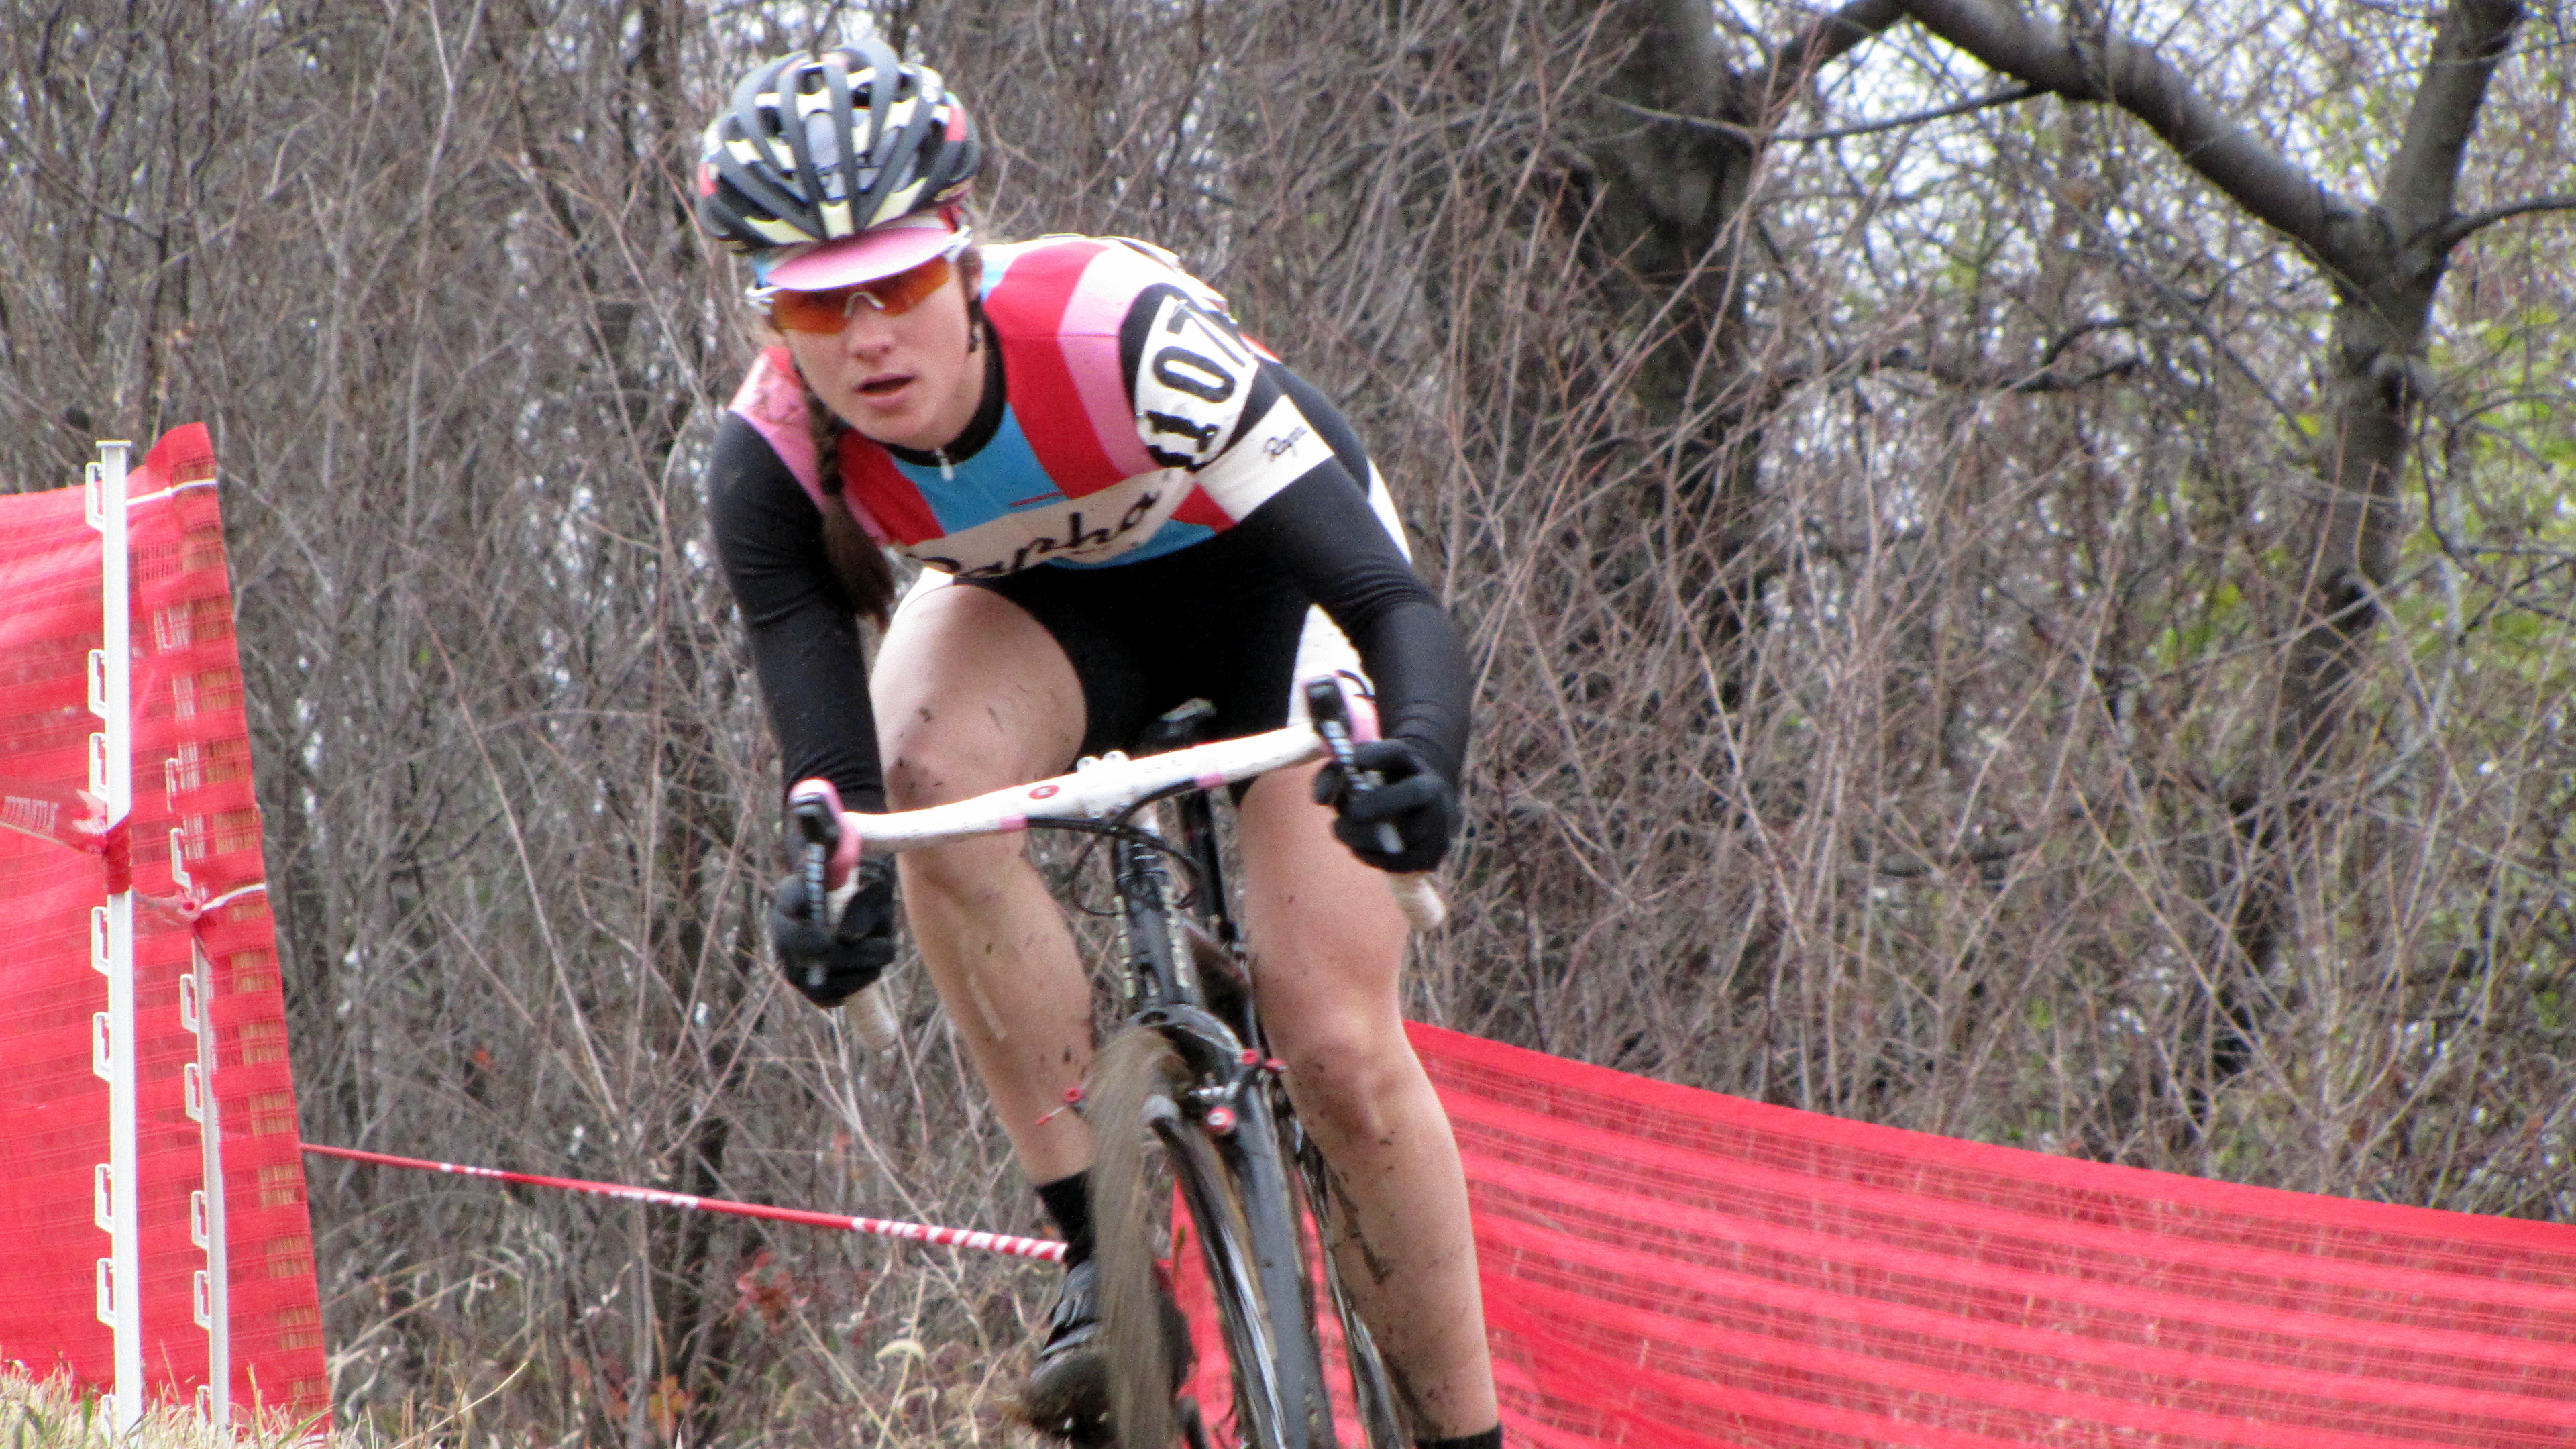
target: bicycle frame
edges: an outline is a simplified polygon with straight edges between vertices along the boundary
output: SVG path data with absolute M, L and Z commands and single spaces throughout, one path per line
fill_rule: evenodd
M 1350 730 L 1336 691 L 1309 692 L 1316 723 L 1134 757 L 1112 755 L 1087 761 L 1072 774 L 909 813 L 839 815 L 842 831 L 867 849 L 909 851 L 981 835 L 1054 826 L 1108 836 L 1123 933 L 1121 1029 L 1150 1030 L 1170 1047 L 1187 1081 L 1140 1122 L 1186 1170 L 1174 1173 L 1202 1226 L 1240 1213 L 1242 1242 L 1201 1233 L 1216 1276 L 1304 1318 L 1302 1368 L 1288 1373 L 1275 1334 L 1292 1331 L 1244 1310 L 1239 1293 L 1217 1294 L 1235 1356 L 1238 1401 L 1261 1443 L 1331 1444 L 1332 1436 L 1313 1350 L 1315 1305 L 1303 1252 L 1298 1190 L 1324 1212 L 1322 1165 L 1294 1122 L 1248 996 L 1237 1012 L 1212 1003 L 1186 940 L 1176 938 L 1177 907 L 1167 854 L 1187 859 L 1210 906 L 1220 953 L 1237 968 L 1242 962 L 1230 913 L 1210 793 L 1219 786 L 1333 755 L 1350 771 Z M 1351 1342 L 1354 1380 L 1370 1439 L 1394 1444 L 1393 1411 L 1364 1326 L 1354 1316 L 1327 1253 L 1326 1286 Z M 1438 923 L 1443 909 L 1423 877 L 1390 876 L 1388 883 L 1416 927 Z M 1138 811 L 1176 794 L 1177 842 L 1126 823 Z M 809 869 L 821 870 L 824 845 L 809 846 Z M 1245 1181 L 1274 1185 L 1247 1192 Z
M 1114 837 L 1116 883 L 1126 932 L 1125 1019 L 1119 1030 L 1152 1031 L 1171 1049 L 1186 1073 L 1185 1099 L 1154 1098 L 1141 1123 L 1184 1168 L 1173 1175 L 1198 1223 L 1212 1278 L 1235 1286 L 1215 1294 L 1228 1341 L 1234 1349 L 1236 1397 L 1257 1445 L 1330 1444 L 1330 1412 L 1315 1350 L 1315 1307 L 1303 1242 L 1285 1097 L 1278 1080 L 1282 1067 L 1266 1050 L 1252 996 L 1247 992 L 1228 1021 L 1211 998 L 1191 945 L 1173 939 L 1173 923 L 1182 921 L 1165 856 L 1173 843 L 1150 831 Z M 1199 916 L 1215 927 L 1215 949 L 1231 971 L 1243 968 L 1226 894 L 1210 790 L 1195 784 L 1167 807 L 1177 818 L 1178 851 L 1196 878 Z M 1208 1230 L 1239 1212 L 1243 1236 Z M 1157 796 L 1112 818 L 1123 827 Z M 1301 1353 L 1288 1356 L 1281 1334 L 1294 1334 Z M 1245 1310 L 1253 1301 L 1269 1306 L 1266 1312 Z

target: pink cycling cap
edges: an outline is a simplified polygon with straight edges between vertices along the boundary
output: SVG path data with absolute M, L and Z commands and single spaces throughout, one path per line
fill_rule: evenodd
M 916 267 L 962 244 L 964 229 L 941 211 L 912 213 L 848 238 L 784 248 L 754 264 L 760 286 L 796 291 L 822 291 L 887 277 Z

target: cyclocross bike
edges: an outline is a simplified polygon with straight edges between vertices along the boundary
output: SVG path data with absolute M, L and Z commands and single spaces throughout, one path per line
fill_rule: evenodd
M 1102 1324 L 1119 1443 L 1126 1449 L 1166 1449 L 1177 1437 L 1200 1449 L 1214 1445 L 1199 1405 L 1174 1391 L 1181 1375 L 1166 1328 L 1161 1264 L 1194 1245 L 1204 1265 L 1232 1375 L 1233 1421 L 1247 1449 L 1335 1449 L 1339 1442 L 1317 1326 L 1316 1282 L 1342 1333 L 1353 1414 L 1367 1449 L 1398 1449 L 1405 1440 L 1382 1361 L 1344 1286 L 1333 1250 L 1340 1222 L 1321 1155 L 1300 1128 L 1261 1029 L 1251 963 L 1230 910 L 1213 794 L 1224 785 L 1332 755 L 1361 790 L 1377 783 L 1351 763 L 1351 721 L 1340 687 L 1329 678 L 1306 685 L 1310 722 L 1228 741 L 1194 742 L 1209 707 L 1196 701 L 1160 720 L 1134 759 L 1115 754 L 1086 762 L 1073 774 L 922 810 L 878 815 L 840 814 L 826 787 L 791 792 L 791 809 L 805 831 L 808 880 L 819 890 L 844 826 L 867 848 L 900 852 L 985 834 L 1044 828 L 1086 833 L 1105 840 L 1123 938 L 1120 1023 L 1100 1049 L 1080 1101 L 1096 1142 L 1092 1177 Z M 1422 877 L 1390 876 L 1400 903 L 1417 930 L 1439 923 L 1440 901 Z

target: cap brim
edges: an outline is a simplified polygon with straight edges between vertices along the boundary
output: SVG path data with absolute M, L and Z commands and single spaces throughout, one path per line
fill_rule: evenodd
M 922 213 L 900 219 L 861 234 L 799 250 L 761 269 L 760 281 L 763 286 L 795 291 L 822 291 L 887 277 L 927 262 L 949 248 L 959 233 L 935 213 Z

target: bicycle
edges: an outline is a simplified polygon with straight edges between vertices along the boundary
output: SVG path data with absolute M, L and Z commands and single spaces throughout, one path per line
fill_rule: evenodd
M 1319 1151 L 1301 1130 L 1261 1031 L 1248 956 L 1230 910 L 1212 793 L 1224 785 L 1332 755 L 1361 790 L 1376 784 L 1351 762 L 1352 727 L 1339 685 L 1327 678 L 1306 685 L 1310 722 L 1228 741 L 1192 742 L 1210 709 L 1199 700 L 1160 719 L 1134 758 L 1114 754 L 1081 763 L 1075 773 L 928 809 L 879 815 L 842 814 L 821 781 L 791 791 L 791 809 L 804 831 L 809 888 L 819 891 L 845 836 L 883 851 L 915 849 L 979 835 L 1042 828 L 1088 833 L 1107 841 L 1123 939 L 1120 1023 L 1105 1040 L 1078 1102 L 1094 1131 L 1093 1195 L 1102 1324 L 1119 1443 L 1129 1449 L 1164 1449 L 1176 1438 L 1209 1449 L 1208 1425 L 1199 1405 L 1181 1393 L 1165 1334 L 1161 1262 L 1196 1237 L 1231 1369 L 1234 1418 L 1248 1449 L 1335 1449 L 1339 1443 L 1316 1323 L 1315 1272 L 1342 1333 L 1355 1416 L 1368 1449 L 1406 1445 L 1388 1376 L 1331 1251 L 1337 1232 L 1329 1173 Z M 1439 923 L 1440 900 L 1421 877 L 1389 877 L 1408 918 L 1419 930 Z M 1171 1222 L 1175 1188 L 1187 1223 Z M 1171 836 L 1151 823 L 1167 812 Z

